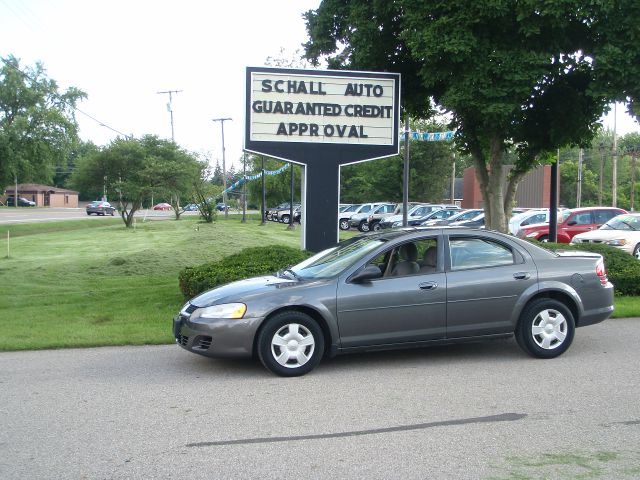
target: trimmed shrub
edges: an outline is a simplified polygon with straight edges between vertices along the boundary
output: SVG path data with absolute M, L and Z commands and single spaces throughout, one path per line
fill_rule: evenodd
M 211 288 L 238 280 L 263 275 L 271 274 L 288 266 L 296 264 L 311 256 L 311 253 L 287 246 L 275 245 L 271 246 L 247 248 L 238 253 L 226 257 L 219 261 L 192 267 L 187 267 L 179 273 L 179 283 L 180 289 L 186 298 L 190 298 Z
M 534 241 L 537 245 L 550 250 L 579 250 L 597 253 L 603 256 L 608 278 L 614 284 L 616 295 L 635 296 L 640 294 L 640 262 L 632 256 L 613 246 L 602 244 L 592 244 L 570 245 L 558 243 L 539 243 Z

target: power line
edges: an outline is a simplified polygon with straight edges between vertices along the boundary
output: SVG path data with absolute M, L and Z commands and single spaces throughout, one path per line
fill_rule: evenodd
M 70 103 L 61 96 L 57 95 L 58 100 L 62 103 L 80 113 L 99 124 L 99 125 L 108 129 L 128 139 L 132 138 L 132 136 L 123 133 L 103 122 L 94 117 L 86 112 L 82 110 L 74 104 Z M 18 68 L 5 58 L 1 57 L 0 56 L 0 60 L 7 66 L 13 69 L 19 73 L 25 78 L 35 84 L 39 84 L 39 81 L 33 78 L 23 71 Z

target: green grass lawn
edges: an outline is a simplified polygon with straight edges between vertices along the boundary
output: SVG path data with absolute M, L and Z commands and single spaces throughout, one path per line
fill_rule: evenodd
M 0 298 L 0 350 L 12 350 L 138 344 L 172 343 L 171 320 L 184 301 L 178 286 L 178 272 L 185 267 L 216 260 L 247 247 L 280 244 L 296 247 L 300 245 L 301 229 L 290 231 L 282 224 L 268 222 L 263 227 L 255 216 L 244 225 L 237 215 L 226 219 L 220 216 L 214 224 L 199 223 L 195 217 L 184 217 L 179 221 L 170 220 L 138 222 L 135 229 L 125 229 L 120 219 L 81 220 L 0 227 L 0 278 L 2 282 L 2 294 Z M 640 316 L 640 298 L 618 297 L 616 301 L 616 317 Z M 7 255 L 7 228 L 11 233 L 9 259 Z M 341 232 L 341 238 L 352 236 L 354 232 Z
M 0 231 L 0 276 L 3 285 L 0 300 L 0 350 L 11 350 L 133 344 L 158 344 L 172 342 L 171 320 L 184 301 L 178 286 L 178 272 L 184 267 L 216 260 L 247 247 L 278 243 L 296 247 L 300 245 L 300 230 L 288 231 L 284 225 L 270 222 L 263 226 L 255 218 L 242 225 L 236 215 L 226 220 L 220 216 L 214 224 L 199 223 L 194 217 L 172 220 L 138 222 L 135 229 L 125 229 L 120 219 L 58 222 L 2 227 Z M 10 230 L 10 257 L 6 258 L 7 246 L 6 229 Z

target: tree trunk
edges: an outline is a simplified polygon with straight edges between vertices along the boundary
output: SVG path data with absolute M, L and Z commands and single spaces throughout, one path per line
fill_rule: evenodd
M 502 160 L 503 156 L 502 139 L 495 135 L 491 138 L 488 162 L 480 148 L 472 149 L 472 155 L 476 172 L 476 177 L 479 183 L 484 202 L 485 220 L 485 228 L 503 232 L 507 232 L 507 225 L 505 209 L 505 175 Z

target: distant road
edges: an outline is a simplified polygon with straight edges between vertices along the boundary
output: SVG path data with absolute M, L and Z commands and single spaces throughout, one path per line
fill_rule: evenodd
M 108 216 L 87 215 L 84 208 L 60 208 L 56 207 L 46 208 L 37 208 L 19 207 L 17 208 L 0 208 L 0 224 L 15 224 L 66 220 L 89 219 L 87 218 L 96 219 L 111 218 Z M 140 217 L 145 216 L 155 219 L 169 219 L 174 218 L 173 210 L 167 211 L 141 210 L 135 214 Z M 182 215 L 197 215 L 199 212 L 186 212 Z M 115 217 L 119 217 L 117 211 Z

